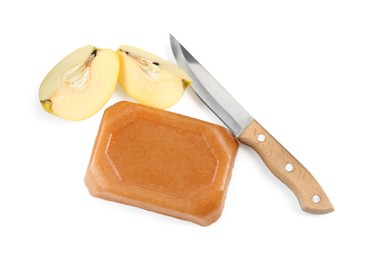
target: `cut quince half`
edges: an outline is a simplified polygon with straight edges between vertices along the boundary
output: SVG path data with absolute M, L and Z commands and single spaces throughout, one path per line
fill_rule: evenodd
M 81 120 L 89 117 L 99 111 L 107 102 L 114 92 L 118 77 L 119 67 L 119 60 L 117 55 L 113 50 L 107 49 L 100 49 L 89 45 L 78 49 L 73 52 L 60 61 L 47 75 L 40 86 L 39 93 L 39 99 L 44 109 L 48 112 L 65 119 L 74 120 Z
M 120 63 L 119 77 L 118 78 L 119 83 L 129 96 L 141 104 L 163 109 L 171 107 L 180 99 L 184 92 L 185 88 L 191 84 L 191 79 L 183 70 L 176 65 L 153 54 L 131 46 L 125 45 L 121 45 L 117 52 Z

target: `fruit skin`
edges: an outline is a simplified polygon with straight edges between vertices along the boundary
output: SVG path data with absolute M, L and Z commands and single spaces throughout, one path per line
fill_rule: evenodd
M 141 104 L 164 109 L 173 106 L 182 96 L 186 87 L 187 87 L 192 83 L 190 78 L 180 67 L 155 55 L 140 49 L 126 45 L 121 45 L 117 52 L 120 63 L 120 69 L 118 79 L 119 83 L 126 93 Z
M 115 89 L 117 81 L 119 69 L 119 60 L 117 55 L 113 50 L 107 49 L 100 49 L 89 45 L 78 49 L 68 55 L 57 64 L 47 75 L 40 86 L 39 93 L 39 99 L 43 108 L 50 113 L 69 120 L 82 120 L 89 117 L 99 111 L 106 103 L 112 95 Z

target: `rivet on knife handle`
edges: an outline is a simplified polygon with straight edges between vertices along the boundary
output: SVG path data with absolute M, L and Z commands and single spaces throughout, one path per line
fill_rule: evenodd
M 307 212 L 320 214 L 332 212 L 334 209 L 326 194 L 311 173 L 289 152 L 254 119 L 242 132 L 238 137 L 239 141 L 253 148 L 258 153 L 272 173 L 293 191 L 298 199 L 302 209 Z

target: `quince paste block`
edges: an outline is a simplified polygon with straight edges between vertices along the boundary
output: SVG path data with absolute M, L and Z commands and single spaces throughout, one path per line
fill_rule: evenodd
M 197 223 L 204 226 L 211 224 L 219 218 L 222 212 L 227 189 L 238 148 L 238 142 L 227 129 L 221 126 L 178 114 L 129 102 L 120 102 L 106 109 L 103 116 L 85 178 L 85 182 L 91 195 L 100 198 L 143 208 L 152 211 Z

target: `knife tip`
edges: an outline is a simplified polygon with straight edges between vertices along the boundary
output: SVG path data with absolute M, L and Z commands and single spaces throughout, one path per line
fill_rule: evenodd
M 173 43 L 178 42 L 174 36 L 170 33 L 169 32 L 169 36 L 171 43 L 173 42 L 175 42 Z

